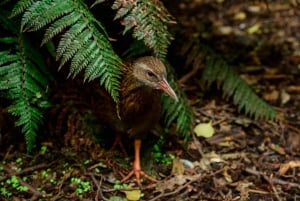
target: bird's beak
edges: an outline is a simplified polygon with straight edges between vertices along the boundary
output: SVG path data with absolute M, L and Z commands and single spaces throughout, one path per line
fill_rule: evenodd
M 157 83 L 159 89 L 163 90 L 164 92 L 176 101 L 178 101 L 178 98 L 176 94 L 169 84 L 165 78 L 162 78 L 164 79 Z

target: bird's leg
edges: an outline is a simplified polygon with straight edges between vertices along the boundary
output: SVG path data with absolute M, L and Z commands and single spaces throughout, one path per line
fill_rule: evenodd
M 141 182 L 140 180 L 141 176 L 143 176 L 147 179 L 153 182 L 157 182 L 158 181 L 148 175 L 143 171 L 142 171 L 140 163 L 140 158 L 141 140 L 139 139 L 135 139 L 134 142 L 135 157 L 133 165 L 133 169 L 127 176 L 122 179 L 122 183 L 123 182 L 127 180 L 135 174 L 137 183 L 140 187 L 141 186 Z
M 118 145 L 119 147 L 123 153 L 127 158 L 128 155 L 126 149 L 125 150 L 124 146 L 122 142 L 121 135 L 118 133 L 117 133 L 113 144 L 110 149 L 111 150 L 117 149 L 116 148 Z

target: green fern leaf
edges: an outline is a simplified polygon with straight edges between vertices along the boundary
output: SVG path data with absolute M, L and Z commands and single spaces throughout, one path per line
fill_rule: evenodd
M 18 1 L 15 5 L 12 11 L 12 13 L 11 17 L 17 16 L 18 15 L 24 12 L 27 8 L 33 4 L 36 0 L 25 0 L 21 1 Z
M 15 44 L 15 53 L 8 51 L 4 51 L 0 52 L 0 90 L 5 92 L 5 96 L 12 101 L 11 105 L 8 107 L 8 111 L 19 118 L 16 122 L 16 126 L 21 126 L 23 134 L 25 135 L 25 139 L 27 146 L 27 150 L 31 151 L 35 145 L 35 141 L 39 124 L 41 124 L 43 117 L 41 109 L 50 106 L 44 93 L 48 84 L 47 77 L 43 73 L 47 71 L 45 65 L 40 66 L 41 62 L 40 58 L 42 57 L 38 52 L 34 51 L 33 47 L 27 46 L 30 44 L 27 38 L 21 35 L 20 35 Z
M 100 78 L 100 82 L 112 96 L 112 97 L 117 103 L 118 99 L 118 93 L 119 79 L 121 72 L 121 59 L 115 54 L 109 41 L 104 27 L 91 13 L 85 3 L 80 0 L 67 0 L 63 1 L 59 0 L 41 0 L 26 4 L 26 6 L 22 6 L 20 2 L 13 15 L 15 15 L 23 11 L 21 26 L 23 31 L 34 31 L 46 27 L 46 31 L 43 38 L 42 43 L 43 44 L 53 39 L 56 35 L 61 34 L 60 40 L 57 47 L 56 59 L 60 61 L 59 69 L 67 63 L 71 63 L 69 75 L 73 77 L 85 69 L 85 75 L 84 79 L 89 81 L 99 77 Z
M 46 31 L 44 35 L 44 40 L 43 38 L 42 45 L 43 45 L 49 41 L 56 35 L 60 33 L 65 29 L 70 26 L 76 23 L 80 18 L 81 17 L 74 12 L 71 13 L 61 18 L 53 23 Z
M 206 83 L 208 87 L 213 83 L 217 83 L 217 84 L 223 91 L 225 97 L 230 97 L 233 99 L 233 103 L 238 106 L 239 111 L 244 111 L 244 113 L 256 119 L 265 119 L 274 120 L 277 114 L 277 112 L 268 104 L 254 93 L 245 81 L 218 55 L 212 50 L 208 47 L 202 44 L 196 39 L 191 38 L 188 36 L 190 42 L 186 43 L 182 48 L 182 54 L 186 56 L 186 65 L 199 65 L 205 62 L 206 66 L 203 71 L 202 76 L 202 80 Z
M 184 92 L 180 87 L 175 81 L 174 72 L 172 71 L 170 66 L 168 64 L 168 80 L 170 84 L 176 93 L 178 97 L 178 101 L 174 103 L 174 100 L 167 96 L 163 95 L 162 99 L 163 113 L 166 127 L 171 127 L 169 126 L 173 123 L 171 122 L 176 122 L 177 132 L 187 140 L 190 137 L 194 119 L 193 118 L 193 113 L 186 96 Z
M 208 64 L 204 70 L 202 75 L 202 79 L 210 85 L 213 81 L 217 81 L 218 85 L 222 85 L 222 88 L 226 97 L 233 97 L 233 104 L 238 105 L 239 111 L 244 110 L 246 114 L 254 117 L 254 119 L 267 119 L 274 120 L 277 114 L 277 113 L 270 105 L 265 102 L 254 93 L 248 85 L 230 66 L 226 64 L 226 62 L 217 56 L 212 57 L 208 58 L 207 64 Z M 213 54 L 211 51 L 210 53 L 212 56 Z
M 165 59 L 168 47 L 172 39 L 173 39 L 167 28 L 167 24 L 175 23 L 172 17 L 164 6 L 161 1 L 145 0 L 132 0 L 126 1 L 120 0 L 116 0 L 111 8 L 118 10 L 115 19 L 122 19 L 122 23 L 125 27 L 123 34 L 133 29 L 133 37 L 139 40 L 143 40 L 146 45 L 153 50 L 155 55 L 160 58 Z

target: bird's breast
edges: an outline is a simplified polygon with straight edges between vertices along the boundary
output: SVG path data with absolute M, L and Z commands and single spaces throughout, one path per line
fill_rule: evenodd
M 158 90 L 146 89 L 142 88 L 138 90 L 129 91 L 125 94 L 121 94 L 120 100 L 121 99 L 119 111 L 120 116 L 122 120 L 129 130 L 134 130 L 136 135 L 147 132 L 154 127 L 159 120 L 161 111 L 161 103 L 160 94 L 161 94 Z

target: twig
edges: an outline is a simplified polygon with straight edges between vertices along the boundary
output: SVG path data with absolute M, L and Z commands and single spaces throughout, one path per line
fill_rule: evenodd
M 95 197 L 95 201 L 98 201 L 99 199 L 99 195 L 101 199 L 101 200 L 105 201 L 109 201 L 109 199 L 108 199 L 104 196 L 101 188 L 103 179 L 102 175 L 101 178 L 99 182 L 99 184 L 93 173 L 87 173 L 92 179 L 97 188 L 96 194 Z
M 192 137 L 193 135 L 193 140 L 196 146 L 198 151 L 201 156 L 202 158 L 204 154 L 202 150 L 202 145 L 199 141 L 195 136 L 193 133 Z
M 210 177 L 220 173 L 224 171 L 225 170 L 221 169 L 215 172 L 205 175 L 202 174 L 194 175 L 196 177 L 192 179 L 188 182 L 182 186 L 178 188 L 174 191 L 167 193 L 162 192 L 162 193 L 150 200 L 150 201 L 154 201 L 159 199 L 163 197 L 165 197 L 176 194 L 178 193 L 192 183 L 196 181 L 200 180 L 204 178 Z
M 27 187 L 29 191 L 33 194 L 33 196 L 38 198 L 41 197 L 45 197 L 43 198 L 47 197 L 47 195 L 39 191 L 38 191 L 32 186 L 24 181 L 20 178 L 16 176 L 17 180 L 19 181 L 20 185 Z M 8 173 L 10 174 L 8 175 L 16 175 L 17 172 L 14 171 L 8 167 L 4 165 L 1 165 L 4 170 Z
M 3 159 L 3 161 L 5 161 L 9 155 L 11 151 L 13 148 L 12 144 L 11 146 L 10 144 L 9 148 L 8 148 L 6 153 Z
M 299 183 L 289 182 L 276 178 L 272 177 L 271 179 L 270 177 L 270 181 L 274 184 L 285 185 L 285 186 L 294 187 L 300 189 L 300 185 Z M 262 176 L 265 180 L 264 176 L 266 176 L 265 174 L 259 171 L 255 170 L 251 168 L 245 168 L 245 171 L 248 173 L 255 175 L 259 177 Z
M 197 178 L 192 180 L 188 182 L 184 185 L 178 188 L 174 191 L 168 193 L 164 193 L 164 192 L 160 194 L 149 201 L 154 201 L 159 199 L 163 197 L 165 197 L 179 193 L 181 190 L 185 188 L 193 182 L 199 179 L 200 178 L 202 177 L 200 176 L 201 177 L 197 177 Z
M 271 186 L 275 196 L 278 201 L 282 201 L 282 200 L 279 196 L 277 191 L 273 184 L 274 182 L 272 180 L 272 176 L 273 178 L 272 174 L 269 178 L 267 175 L 263 174 L 262 175 L 262 176 Z
M 186 74 L 180 78 L 178 82 L 182 85 L 188 80 L 195 75 L 198 71 L 198 70 L 202 68 L 204 66 L 198 65 L 194 65 L 191 71 Z
M 0 182 L 5 180 L 9 178 L 14 175 L 16 176 L 24 174 L 30 172 L 43 168 L 48 167 L 51 165 L 49 164 L 43 164 L 45 163 L 29 167 L 22 170 L 18 172 L 13 171 L 7 175 L 5 176 L 0 178 Z M 1 168 L 2 166 L 4 170 L 4 165 L 0 165 Z M 8 168 L 7 166 L 6 168 Z

